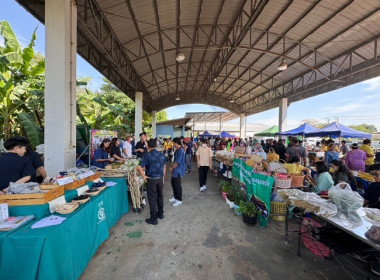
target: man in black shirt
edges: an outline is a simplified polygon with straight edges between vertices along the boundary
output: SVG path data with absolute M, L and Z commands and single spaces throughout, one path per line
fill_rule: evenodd
M 140 141 L 136 143 L 135 147 L 135 151 L 137 156 L 137 158 L 142 158 L 145 153 L 147 153 L 147 144 L 146 140 L 147 140 L 146 132 L 139 133 Z
M 277 143 L 276 144 L 273 148 L 278 155 L 279 155 L 279 159 L 285 160 L 285 156 L 286 148 L 284 144 L 284 140 L 283 139 L 279 139 Z
M 24 156 L 27 147 L 29 143 L 27 139 L 19 136 L 15 136 L 10 138 L 4 142 L 4 147 L 8 152 L 4 155 L 0 157 L 0 194 L 4 192 L 5 194 L 10 182 L 19 183 L 25 183 L 31 179 L 31 175 L 36 172 L 35 171 L 30 160 Z

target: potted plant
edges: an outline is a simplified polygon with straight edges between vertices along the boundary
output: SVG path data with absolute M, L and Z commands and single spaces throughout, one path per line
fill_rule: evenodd
M 239 205 L 244 199 L 244 192 L 238 187 L 237 187 L 234 193 L 234 210 L 237 216 L 238 215 L 239 216 L 243 214 L 240 212 L 239 211 Z
M 231 190 L 232 190 L 232 186 L 233 187 L 230 182 L 229 182 L 225 180 L 221 180 L 218 184 L 219 188 L 220 186 L 222 190 L 222 196 L 225 201 L 227 197 L 227 193 Z
M 230 208 L 234 208 L 234 196 L 235 190 L 234 192 L 234 187 L 230 189 L 227 192 L 226 203 L 228 204 Z
M 241 212 L 243 217 L 243 222 L 246 224 L 250 226 L 254 226 L 256 224 L 258 215 L 262 214 L 261 213 L 260 209 L 257 208 L 256 205 L 248 201 L 241 201 L 239 205 L 239 212 Z

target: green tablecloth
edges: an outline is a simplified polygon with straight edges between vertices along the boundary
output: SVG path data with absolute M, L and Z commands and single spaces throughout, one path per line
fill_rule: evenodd
M 29 225 L 8 234 L 2 238 L 0 237 L 1 246 L 0 261 L 0 279 L 78 279 L 91 259 L 96 250 L 101 243 L 109 237 L 108 230 L 116 223 L 119 218 L 129 210 L 127 195 L 127 188 L 125 179 L 113 178 L 106 181 L 115 181 L 117 185 L 107 188 L 97 196 L 91 198 L 89 202 L 81 206 L 74 212 L 68 215 L 61 215 L 67 218 L 61 225 L 32 230 Z
M 9 206 L 9 215 L 12 216 L 16 216 L 33 215 L 38 219 L 50 214 L 49 205 L 47 204 L 42 204 L 44 205 L 40 205 L 18 206 Z M 72 190 L 68 191 L 65 191 L 64 195 L 67 202 L 71 202 L 72 199 L 77 196 L 77 190 Z M 119 184 L 121 184 L 125 183 L 125 179 L 121 178 L 102 178 L 102 180 L 107 181 L 113 181 Z M 86 185 L 88 185 L 90 189 L 91 188 L 93 184 L 93 182 L 87 182 Z M 128 208 L 128 201 L 127 197 L 125 197 L 126 201 L 127 202 L 123 201 L 122 204 L 126 203 Z

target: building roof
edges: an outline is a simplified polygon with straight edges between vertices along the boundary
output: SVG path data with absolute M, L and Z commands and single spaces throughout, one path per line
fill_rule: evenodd
M 182 118 L 170 120 L 156 123 L 156 125 L 160 125 L 177 126 L 187 126 L 185 125 L 189 122 L 190 118 L 185 118 L 187 117 L 183 118 Z
M 279 0 L 275 1 L 263 0 L 252 1 L 246 0 L 223 1 L 217 0 L 164 0 L 160 1 L 76 0 L 77 14 L 77 50 L 79 54 L 133 100 L 137 91 L 143 92 L 143 106 L 146 111 L 159 110 L 181 104 L 200 103 L 219 106 L 237 114 L 243 113 L 248 115 L 278 107 L 280 98 L 287 98 L 290 103 L 340 88 L 380 75 L 379 43 L 380 33 L 380 1 L 366 0 Z M 16 0 L 41 21 L 44 22 L 45 1 Z M 284 58 L 288 69 L 279 72 L 278 67 Z M 181 62 L 176 61 L 176 53 L 184 53 L 185 59 Z
M 192 125 L 194 121 L 194 123 L 203 122 L 218 122 L 218 124 L 221 120 L 223 123 L 237 118 L 239 117 L 235 114 L 230 112 L 187 112 L 185 116 L 186 117 L 191 118 L 187 124 Z

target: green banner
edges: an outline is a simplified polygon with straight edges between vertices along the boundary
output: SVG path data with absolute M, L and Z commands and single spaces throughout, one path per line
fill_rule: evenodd
M 232 168 L 233 181 L 237 183 L 246 190 L 248 197 L 253 196 L 250 201 L 255 203 L 258 208 L 262 209 L 263 214 L 260 218 L 260 226 L 265 227 L 268 222 L 270 210 L 270 199 L 272 191 L 272 187 L 274 182 L 274 178 L 270 176 L 265 175 L 256 173 L 253 172 L 253 168 L 245 164 L 245 162 L 241 159 L 234 159 L 233 162 L 233 170 Z

